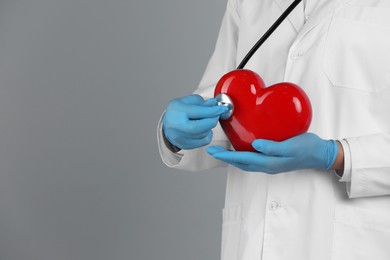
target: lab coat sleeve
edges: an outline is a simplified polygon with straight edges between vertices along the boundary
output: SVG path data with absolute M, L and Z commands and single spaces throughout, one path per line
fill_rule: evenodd
M 157 136 L 159 151 L 160 155 L 164 163 L 169 167 L 178 169 L 182 169 L 192 171 L 199 171 L 218 167 L 222 167 L 226 166 L 226 163 L 215 159 L 211 156 L 205 151 L 205 147 L 189 150 L 180 150 L 179 152 L 175 153 L 168 149 L 163 140 L 162 125 L 161 118 L 158 125 Z M 226 148 L 230 148 L 230 144 L 224 134 L 219 124 L 217 127 L 213 129 L 213 137 L 212 141 L 210 145 L 218 145 L 222 146 Z
M 344 152 L 344 165 L 343 174 L 341 177 L 335 170 L 336 175 L 340 177 L 340 182 L 350 182 L 351 180 L 351 162 L 349 145 L 345 139 L 341 140 L 339 140 L 342 146 L 342 148 Z M 349 188 L 349 187 L 350 186 L 346 187 Z M 349 189 L 348 192 L 349 194 Z
M 349 198 L 354 198 L 376 196 L 390 195 L 390 135 L 388 134 L 379 133 L 371 135 L 358 137 L 346 138 L 343 144 L 345 159 L 345 171 L 342 178 L 338 181 L 345 182 L 347 186 L 347 191 Z
M 236 58 L 239 18 L 239 9 L 236 0 L 228 0 L 227 5 L 220 29 L 214 51 L 209 61 L 198 88 L 193 92 L 200 95 L 206 99 L 213 97 L 214 90 L 215 86 L 222 75 L 236 68 Z M 226 166 L 226 163 L 215 159 L 205 151 L 205 147 L 189 150 L 184 150 L 174 153 L 167 148 L 164 142 L 162 134 L 162 129 L 161 116 L 157 129 L 157 139 L 161 158 L 166 165 L 173 168 L 195 171 L 204 170 L 217 167 Z M 213 130 L 213 137 L 210 145 L 220 145 L 226 148 L 232 148 L 223 131 L 219 124 Z

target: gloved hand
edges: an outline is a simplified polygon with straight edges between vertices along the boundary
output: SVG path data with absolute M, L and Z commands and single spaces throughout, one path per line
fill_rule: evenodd
M 311 133 L 305 133 L 286 140 L 281 142 L 277 142 L 261 139 L 254 140 L 252 146 L 261 153 L 253 152 L 243 152 L 229 151 L 219 146 L 210 146 L 205 150 L 215 158 L 226 162 L 245 171 L 258 171 L 272 174 L 302 169 L 330 169 L 334 163 L 336 159 L 338 151 L 338 146 L 335 140 L 323 140 L 316 135 Z
M 191 95 L 171 100 L 168 104 L 162 122 L 164 134 L 170 143 L 182 149 L 194 149 L 209 144 L 212 139 L 212 129 L 217 125 L 220 115 L 227 111 L 226 107 L 217 105 L 217 101 L 213 98 L 209 99 L 206 101 L 199 95 Z

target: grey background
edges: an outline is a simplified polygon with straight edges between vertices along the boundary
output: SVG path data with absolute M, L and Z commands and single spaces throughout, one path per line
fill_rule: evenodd
M 173 170 L 163 165 L 158 154 L 155 135 L 156 124 L 166 104 L 171 98 L 188 94 L 194 90 L 198 83 L 213 49 L 227 0 L 167 0 L 0 0 L 0 260 L 49 260 L 76 259 L 90 260 L 218 259 L 220 254 L 221 217 L 225 188 L 225 175 L 223 170 L 195 173 Z

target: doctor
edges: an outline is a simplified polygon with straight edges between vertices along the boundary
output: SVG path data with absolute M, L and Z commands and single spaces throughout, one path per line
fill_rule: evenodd
M 263 140 L 255 140 L 252 147 L 263 153 L 239 152 L 231 151 L 231 146 L 218 123 L 219 117 L 227 109 L 217 105 L 213 95 L 214 87 L 222 75 L 235 69 L 248 50 L 290 4 L 293 0 L 228 0 L 227 6 L 214 52 L 198 87 L 192 95 L 171 100 L 159 124 L 158 135 L 159 150 L 164 163 L 170 167 L 195 171 L 226 166 L 228 172 L 223 224 L 221 260 L 370 260 L 390 260 L 390 62 L 390 2 L 385 0 L 306 0 L 301 3 L 257 52 L 245 67 L 259 73 L 267 85 L 285 81 L 296 83 L 304 89 L 312 103 L 313 117 L 309 133 L 297 136 L 280 143 Z

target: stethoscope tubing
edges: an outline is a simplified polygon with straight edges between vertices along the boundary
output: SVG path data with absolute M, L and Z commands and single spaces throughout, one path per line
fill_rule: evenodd
M 247 54 L 241 62 L 237 68 L 238 69 L 243 69 L 247 63 L 254 54 L 259 48 L 272 34 L 295 8 L 302 0 L 295 0 L 282 14 L 257 42 Z M 220 118 L 221 120 L 225 120 L 229 119 L 232 115 L 234 110 L 234 106 L 232 101 L 227 94 L 220 94 L 215 97 L 219 105 L 228 107 L 228 111 L 221 115 Z
M 282 14 L 257 42 L 247 54 L 241 62 L 237 68 L 238 69 L 243 69 L 247 63 L 254 54 L 259 48 L 272 34 L 280 25 L 295 8 L 302 0 L 295 0 Z

